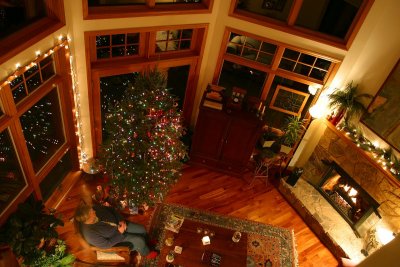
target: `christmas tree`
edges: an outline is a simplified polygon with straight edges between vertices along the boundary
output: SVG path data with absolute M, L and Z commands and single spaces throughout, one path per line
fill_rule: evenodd
M 184 132 L 181 113 L 177 108 L 176 99 L 171 95 L 166 87 L 166 77 L 157 70 L 151 70 L 136 77 L 134 86 L 129 84 L 121 101 L 109 104 L 108 111 L 106 115 L 104 128 L 108 137 L 103 143 L 99 155 L 99 160 L 105 172 L 110 178 L 110 182 L 115 195 L 120 199 L 126 198 L 138 207 L 144 203 L 153 204 L 163 197 L 177 180 L 181 174 L 182 160 L 186 155 L 186 148 L 180 139 Z

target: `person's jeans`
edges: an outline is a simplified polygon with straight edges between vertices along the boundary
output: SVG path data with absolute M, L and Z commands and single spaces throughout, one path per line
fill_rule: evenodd
M 124 242 L 129 242 L 133 244 L 133 249 L 137 251 L 142 255 L 145 256 L 149 254 L 150 250 L 146 243 L 147 235 L 146 228 L 142 225 L 129 222 L 127 222 L 127 228 L 124 234 L 125 236 Z

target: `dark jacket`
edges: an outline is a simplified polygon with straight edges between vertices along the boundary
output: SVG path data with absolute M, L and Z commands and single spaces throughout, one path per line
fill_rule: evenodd
M 91 224 L 81 224 L 81 232 L 86 241 L 90 244 L 97 247 L 102 248 L 109 248 L 119 243 L 124 241 L 124 235 L 119 232 L 117 227 L 120 221 L 124 220 L 122 216 L 114 209 L 110 207 L 102 206 L 93 206 L 93 210 L 94 209 L 99 220 L 97 223 Z M 114 223 L 116 226 L 113 226 L 108 223 Z

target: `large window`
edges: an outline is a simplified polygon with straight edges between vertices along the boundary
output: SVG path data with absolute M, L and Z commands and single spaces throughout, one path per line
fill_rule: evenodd
M 305 117 L 312 102 L 316 100 L 314 95 L 309 90 L 309 86 L 320 88 L 331 79 L 339 64 L 338 60 L 322 55 L 268 39 L 227 27 L 226 38 L 222 44 L 220 60 L 217 66 L 213 82 L 227 89 L 226 93 L 228 97 L 232 92 L 233 87 L 238 87 L 246 91 L 246 97 L 257 98 L 265 104 L 265 120 L 267 124 L 276 128 L 284 128 L 285 118 L 289 116 L 298 115 Z
M 74 126 L 73 117 L 72 95 L 70 86 L 71 82 L 69 63 L 66 56 L 68 52 L 66 46 L 61 44 L 39 57 L 27 66 L 22 66 L 3 83 L 0 90 L 0 105 L 4 114 L 0 119 L 0 208 L 1 212 L 0 223 L 9 215 L 10 208 L 25 200 L 28 195 L 33 194 L 38 199 L 46 199 L 51 195 L 58 184 L 65 179 L 66 175 L 73 170 L 79 170 L 79 165 L 77 151 L 77 143 Z M 68 164 L 64 161 L 66 153 L 69 153 Z
M 33 43 L 40 40 L 59 29 L 65 24 L 64 5 L 63 1 L 45 0 L 27 0 L 23 1 L 9 0 L 0 1 L 0 39 L 1 43 L 0 48 L 0 62 L 3 62 L 8 59 L 27 48 Z
M 21 167 L 21 165 L 17 156 L 16 150 L 8 129 L 4 129 L 0 134 L 0 198 L 0 206 L 1 216 L 6 209 L 15 199 L 27 185 L 27 182 Z
M 144 16 L 153 15 L 151 16 L 160 15 L 182 14 L 189 13 L 202 13 L 211 12 L 212 4 L 214 0 L 83 0 L 83 10 L 85 19 L 99 19 L 121 17 Z
M 226 88 L 229 95 L 232 91 L 233 87 L 238 87 L 246 90 L 248 95 L 253 96 L 260 98 L 264 87 L 264 84 L 268 75 L 267 73 L 259 70 L 228 61 L 224 61 L 219 79 L 219 85 Z
M 308 0 L 232 0 L 231 15 L 286 31 L 290 31 L 295 34 L 305 36 L 323 42 L 340 46 L 349 46 L 356 33 L 357 26 L 362 24 L 361 19 L 369 10 L 374 0 L 358 0 L 354 1 L 338 0 L 326 0 L 322 1 Z
M 5 0 L 0 2 L 0 40 L 23 28 L 40 19 L 45 17 L 47 13 L 45 6 L 45 1 L 43 0 L 19 1 Z
M 65 142 L 65 138 L 64 133 L 61 115 L 59 99 L 57 88 L 54 89 L 23 114 L 20 118 L 22 128 L 35 173 L 39 171 Z
M 88 71 L 93 84 L 90 97 L 93 108 L 93 116 L 95 135 L 94 147 L 98 147 L 107 137 L 104 132 L 105 114 L 108 105 L 120 100 L 129 83 L 133 85 L 137 74 L 146 70 L 156 68 L 165 73 L 167 80 L 167 87 L 177 98 L 178 107 L 182 110 L 184 125 L 189 126 L 192 116 L 194 100 L 196 96 L 196 87 L 198 79 L 199 63 L 204 45 L 204 37 L 208 26 L 204 24 L 196 25 L 181 25 L 157 27 L 114 30 L 110 33 L 106 31 L 102 32 L 86 32 L 85 35 L 90 54 L 87 59 L 90 63 Z M 127 40 L 130 35 L 135 35 L 135 41 L 128 44 L 137 44 L 136 50 L 138 53 L 134 55 L 127 55 Z M 120 52 L 113 56 L 112 50 L 117 47 L 121 47 Z

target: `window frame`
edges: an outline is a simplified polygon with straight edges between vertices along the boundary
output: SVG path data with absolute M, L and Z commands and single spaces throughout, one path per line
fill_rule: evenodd
M 171 4 L 165 5 L 161 4 L 157 5 L 154 0 L 146 0 L 146 5 L 136 5 L 138 6 L 129 5 L 98 7 L 89 7 L 87 0 L 82 0 L 83 14 L 84 21 L 85 20 L 115 18 L 136 17 L 141 16 L 156 16 L 169 15 L 188 14 L 192 14 L 211 13 L 213 5 L 214 0 L 203 0 L 202 3 L 182 4 Z
M 222 69 L 223 63 L 226 60 L 248 67 L 260 70 L 268 73 L 268 78 L 265 83 L 261 98 L 261 99 L 265 100 L 269 91 L 265 89 L 270 87 L 273 79 L 276 75 L 287 78 L 310 85 L 317 85 L 322 86 L 329 83 L 332 80 L 340 65 L 340 60 L 338 59 L 293 46 L 287 44 L 250 33 L 229 27 L 225 27 L 225 31 L 221 45 L 220 51 L 215 70 L 213 78 L 213 83 L 218 84 L 220 74 Z M 277 50 L 270 66 L 262 63 L 227 53 L 226 48 L 229 42 L 229 37 L 231 32 L 243 35 L 273 44 L 277 45 Z M 323 81 L 315 79 L 279 68 L 280 59 L 282 59 L 285 48 L 293 50 L 323 59 L 327 60 L 332 62 L 330 69 L 327 73 L 327 75 Z
M 65 24 L 64 1 L 54 0 L 46 0 L 47 13 L 46 17 L 42 18 L 28 26 L 12 34 L 1 40 L 0 51 L 0 62 L 4 62 L 12 57 L 16 55 L 20 52 L 28 48 L 37 42 L 42 39 L 66 25 Z
M 89 51 L 86 58 L 87 62 L 89 104 L 90 114 L 90 122 L 93 126 L 91 129 L 93 150 L 95 154 L 102 141 L 102 132 L 100 88 L 100 77 L 116 75 L 132 72 L 143 72 L 150 68 L 164 68 L 190 65 L 189 75 L 186 87 L 185 98 L 183 101 L 183 118 L 184 124 L 188 126 L 190 124 L 199 76 L 201 61 L 204 50 L 208 28 L 208 24 L 191 24 L 189 25 L 180 25 L 156 27 L 151 27 L 127 29 L 121 29 L 105 31 L 97 31 L 85 32 L 85 41 L 86 51 Z M 124 57 L 112 59 L 106 59 L 96 60 L 96 55 L 92 51 L 95 44 L 95 36 L 121 32 L 130 32 L 141 32 L 144 36 L 142 46 L 138 49 L 141 51 L 140 56 Z M 176 29 L 180 30 L 187 29 L 193 29 L 192 42 L 190 50 L 181 50 L 156 53 L 155 49 L 156 43 L 155 39 L 156 31 Z
M 66 152 L 70 151 L 73 156 L 72 163 L 73 171 L 79 171 L 78 148 L 78 139 L 75 132 L 75 127 L 76 123 L 73 112 L 74 108 L 74 101 L 72 92 L 72 81 L 70 72 L 69 52 L 64 45 L 53 49 L 55 75 L 42 84 L 35 90 L 17 104 L 15 104 L 9 83 L 4 84 L 0 91 L 0 101 L 2 101 L 5 115 L 0 120 L 0 131 L 9 128 L 16 152 L 21 164 L 21 168 L 25 174 L 28 186 L 24 188 L 3 213 L 0 218 L 0 225 L 16 209 L 17 204 L 25 200 L 32 192 L 36 199 L 42 199 L 42 195 L 40 189 L 40 184 L 43 180 L 56 165 Z M 62 120 L 61 124 L 65 137 L 65 141 L 50 158 L 41 169 L 35 172 L 32 164 L 20 121 L 20 116 L 23 114 L 48 94 L 51 90 L 57 90 Z M 23 73 L 26 69 L 22 67 L 7 79 L 8 82 L 16 75 Z M 45 204 L 51 206 L 56 199 L 54 197 L 50 197 Z M 42 55 L 32 62 L 39 63 L 46 55 Z M 63 182 L 70 182 L 72 178 L 68 176 Z
M 236 9 L 239 0 L 231 0 L 231 3 L 228 15 L 236 18 L 276 29 L 285 32 L 306 38 L 333 46 L 341 49 L 348 50 L 352 43 L 375 0 L 366 0 L 361 6 L 347 32 L 345 38 L 341 39 L 341 38 L 318 32 L 295 25 L 296 20 L 301 8 L 302 2 L 304 0 L 294 0 L 286 22 L 280 21 L 247 11 Z

